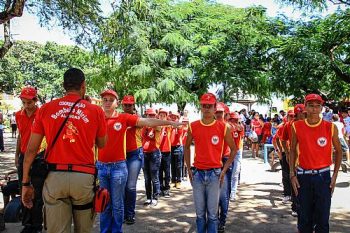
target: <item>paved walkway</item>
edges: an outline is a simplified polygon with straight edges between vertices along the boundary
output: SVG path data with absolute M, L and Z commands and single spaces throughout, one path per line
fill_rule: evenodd
M 230 203 L 229 213 L 226 228 L 226 232 L 249 232 L 273 233 L 282 232 L 286 233 L 291 232 L 296 232 L 296 219 L 290 215 L 290 206 L 282 204 L 281 172 L 270 172 L 268 167 L 264 164 L 262 159 L 255 159 L 249 158 L 249 152 L 246 152 L 243 159 L 241 179 L 241 184 L 239 187 L 238 200 Z M 144 207 L 143 203 L 145 196 L 143 177 L 141 175 L 138 184 L 137 209 L 136 224 L 129 226 L 124 224 L 124 232 L 128 233 L 179 232 L 195 232 L 195 213 L 193 204 L 191 187 L 189 183 L 185 182 L 180 190 L 172 189 L 172 199 L 161 199 L 157 207 Z M 331 213 L 331 232 L 350 232 L 350 204 L 349 200 L 350 190 L 350 173 L 339 172 L 337 187 L 333 196 Z M 6 152 L 0 154 L 0 176 L 13 165 L 14 149 L 14 140 L 7 138 L 5 144 Z M 3 232 L 11 233 L 15 233 L 19 232 L 21 228 L 19 223 L 13 224 L 6 224 L 7 230 Z M 97 217 L 94 232 L 99 232 L 98 227 L 98 219 Z M 0 209 L 2 205 L 2 197 L 0 200 Z M 4 136 L 8 137 L 9 133 Z

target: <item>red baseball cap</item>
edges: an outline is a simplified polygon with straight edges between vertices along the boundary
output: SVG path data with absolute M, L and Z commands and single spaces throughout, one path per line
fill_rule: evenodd
M 168 115 L 168 111 L 165 111 L 167 110 L 160 108 L 162 109 L 159 109 L 158 113 L 166 113 L 164 114 Z
M 179 118 L 180 118 L 180 114 L 178 112 L 174 112 L 169 115 L 171 116 L 175 116 Z
M 157 114 L 154 109 L 150 108 L 148 110 L 147 108 L 145 114 L 148 115 L 157 115 Z
M 224 110 L 225 114 L 229 114 L 230 112 L 230 111 L 229 107 L 225 104 L 224 106 Z
M 216 112 L 225 112 L 225 104 L 222 102 L 218 102 L 216 105 Z
M 293 110 L 289 110 L 287 113 L 287 115 L 295 115 L 295 114 Z
M 230 118 L 228 119 L 239 119 L 240 117 L 238 113 L 236 112 L 231 112 L 230 114 Z
M 295 115 L 296 114 L 304 112 L 305 108 L 305 105 L 303 104 L 297 104 L 296 106 L 295 104 L 294 111 Z
M 19 97 L 22 98 L 29 99 L 33 99 L 37 97 L 37 91 L 34 87 L 30 86 L 22 88 L 21 93 Z
M 214 94 L 210 93 L 207 93 L 203 94 L 200 98 L 200 104 L 215 104 L 216 102 L 216 98 Z
M 104 97 L 106 95 L 111 95 L 115 97 L 117 100 L 118 98 L 118 94 L 114 91 L 110 89 L 104 91 L 99 95 L 102 97 Z
M 122 100 L 122 104 L 135 104 L 135 101 L 134 96 L 130 95 L 125 95 L 127 96 L 124 96 Z
M 304 102 L 305 104 L 310 101 L 317 101 L 321 102 L 322 105 L 324 102 L 324 101 L 320 95 L 316 94 L 309 94 L 305 96 L 305 100 Z

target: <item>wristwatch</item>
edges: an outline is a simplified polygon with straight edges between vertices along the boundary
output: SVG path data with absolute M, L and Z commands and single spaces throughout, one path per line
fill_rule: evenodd
M 31 182 L 22 182 L 22 186 L 31 186 L 32 185 Z

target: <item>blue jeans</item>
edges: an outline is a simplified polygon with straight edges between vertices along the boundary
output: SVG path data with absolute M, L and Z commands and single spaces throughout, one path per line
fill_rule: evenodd
M 322 173 L 313 175 L 307 174 L 297 175 L 298 180 L 300 185 L 299 192 L 297 197 L 300 205 L 298 212 L 298 228 L 300 233 L 311 233 L 314 231 L 317 233 L 329 233 L 329 221 L 331 202 L 331 189 L 329 188 L 331 181 L 330 170 Z
M 239 179 L 240 172 L 241 172 L 242 154 L 242 150 L 238 150 L 236 156 L 232 165 L 232 179 L 231 184 L 230 195 L 231 197 L 235 197 L 236 195 Z
M 144 167 L 143 169 L 145 182 L 145 186 L 147 199 L 158 199 L 160 192 L 159 171 L 161 160 L 161 154 L 159 150 L 156 150 L 150 153 L 144 153 Z
M 98 170 L 98 177 L 101 187 L 107 188 L 110 194 L 111 199 L 104 212 L 100 216 L 100 229 L 101 233 L 108 233 L 106 232 L 118 233 L 122 232 L 122 226 L 124 218 L 124 204 L 125 188 L 127 180 L 128 174 L 127 166 L 125 161 L 116 162 L 110 163 L 104 163 L 97 161 L 96 166 Z
M 125 216 L 133 218 L 135 216 L 136 196 L 137 196 L 136 191 L 137 182 L 140 171 L 144 161 L 143 148 L 141 147 L 136 150 L 127 153 L 127 161 L 128 175 L 126 187 L 125 192 Z
M 220 190 L 220 186 L 219 177 L 221 172 L 221 168 L 213 169 L 206 171 L 194 169 L 193 170 L 193 179 L 192 183 L 193 191 L 194 202 L 196 211 L 196 217 L 197 233 L 217 233 L 218 223 L 217 215 L 219 200 Z
M 220 190 L 219 207 L 219 222 L 221 225 L 225 225 L 228 211 L 230 194 L 231 189 L 232 171 L 232 166 L 230 166 L 226 172 L 224 179 L 223 185 L 222 185 Z M 222 160 L 223 165 L 225 164 L 228 159 L 227 157 L 223 157 Z
M 183 160 L 183 146 L 181 145 L 177 145 L 179 146 L 172 146 L 171 149 L 171 168 L 172 182 L 181 182 L 182 178 Z
M 162 152 L 161 164 L 160 169 L 159 177 L 160 181 L 160 188 L 162 191 L 169 190 L 170 190 L 170 169 L 171 157 L 171 153 L 169 152 Z

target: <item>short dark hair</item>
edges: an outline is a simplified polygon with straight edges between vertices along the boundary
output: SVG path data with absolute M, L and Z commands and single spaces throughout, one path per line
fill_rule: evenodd
M 64 80 L 63 84 L 64 88 L 66 91 L 75 90 L 80 90 L 82 84 L 85 80 L 85 76 L 82 70 L 81 70 L 77 68 L 69 68 L 64 74 Z

